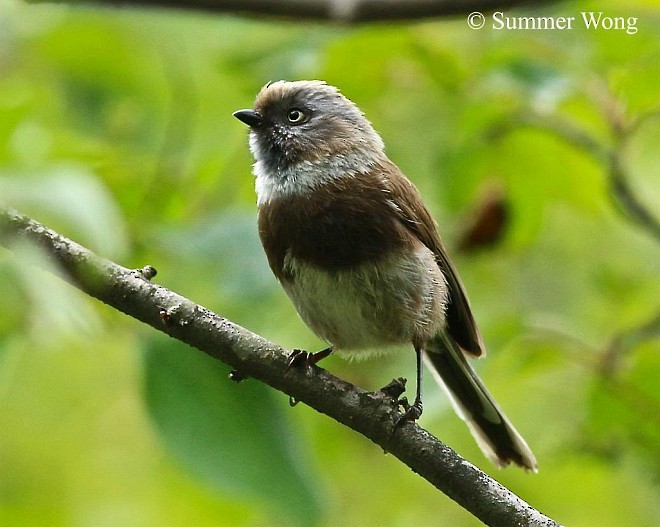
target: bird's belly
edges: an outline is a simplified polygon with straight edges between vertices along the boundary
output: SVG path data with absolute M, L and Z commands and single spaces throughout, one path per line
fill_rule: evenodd
M 363 350 L 377 350 L 406 343 L 422 343 L 430 339 L 443 328 L 448 294 L 446 282 L 430 250 L 421 244 L 415 251 L 400 251 L 382 258 L 377 262 L 364 263 L 349 269 L 335 271 L 313 266 L 288 255 L 285 259 L 285 268 L 290 279 L 283 281 L 283 286 L 304 322 L 320 337 L 329 342 L 337 351 L 351 353 Z

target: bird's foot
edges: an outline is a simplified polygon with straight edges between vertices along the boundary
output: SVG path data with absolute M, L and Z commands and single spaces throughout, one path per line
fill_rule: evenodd
M 287 368 L 306 366 L 314 365 L 331 354 L 332 350 L 332 346 L 319 352 L 313 353 L 298 349 L 294 349 L 289 355 L 286 361 Z M 298 404 L 298 400 L 291 396 L 290 395 L 289 402 L 292 407 Z
M 287 358 L 286 365 L 289 368 L 294 367 L 298 367 L 306 365 L 314 365 L 331 354 L 332 348 L 330 347 L 316 353 L 313 353 L 298 349 L 294 349 Z
M 419 419 L 422 414 L 423 410 L 422 402 L 420 398 L 416 398 L 412 405 L 409 404 L 407 398 L 403 397 L 398 402 L 398 406 L 402 407 L 404 411 L 399 415 L 395 421 L 394 426 L 396 428 L 407 422 L 413 422 Z

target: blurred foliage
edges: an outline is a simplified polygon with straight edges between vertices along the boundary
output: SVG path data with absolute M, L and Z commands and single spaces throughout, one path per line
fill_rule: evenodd
M 314 485 L 310 477 L 302 477 L 300 460 L 304 458 L 295 444 L 296 437 L 275 397 L 274 391 L 259 383 L 242 383 L 238 388 L 227 380 L 230 369 L 211 358 L 200 353 L 191 353 L 177 342 L 159 335 L 149 340 L 145 364 L 147 374 L 145 390 L 149 411 L 161 430 L 165 442 L 191 471 L 223 490 L 227 490 L 242 498 L 257 498 L 290 512 L 302 525 L 309 525 L 318 514 Z
M 129 267 L 156 266 L 159 282 L 284 346 L 320 349 L 323 345 L 303 325 L 268 270 L 256 235 L 254 193 L 244 126 L 230 117 L 233 110 L 250 106 L 256 92 L 269 79 L 321 78 L 337 85 L 364 110 L 385 139 L 389 154 L 421 189 L 450 247 L 455 247 L 490 188 L 502 189 L 507 210 L 506 228 L 495 246 L 454 255 L 491 352 L 478 366 L 486 382 L 535 450 L 541 466 L 538 476 L 489 466 L 437 387 L 428 387 L 423 425 L 545 513 L 569 526 L 652 526 L 660 515 L 660 344 L 659 340 L 660 248 L 656 240 L 628 218 L 613 201 L 605 162 L 556 130 L 524 125 L 520 116 L 533 115 L 582 130 L 602 149 L 619 149 L 632 187 L 650 212 L 660 212 L 660 96 L 660 12 L 652 1 L 567 2 L 552 8 L 510 12 L 514 15 L 575 15 L 593 8 L 613 16 L 639 16 L 638 31 L 521 31 L 469 30 L 463 20 L 347 27 L 188 13 L 22 4 L 13 0 L 0 0 L 0 199 L 103 255 Z M 289 410 L 286 398 L 248 379 L 238 386 L 226 379 L 226 368 L 93 301 L 29 262 L 43 258 L 33 247 L 0 251 L 0 524 L 13 526 L 300 525 L 476 526 L 480 523 L 371 443 L 301 405 Z M 413 376 L 412 352 L 385 360 L 354 363 L 328 358 L 327 368 L 365 388 L 376 389 L 398 375 Z

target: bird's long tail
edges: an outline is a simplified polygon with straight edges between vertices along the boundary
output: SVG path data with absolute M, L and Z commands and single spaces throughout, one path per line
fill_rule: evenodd
M 485 455 L 497 466 L 504 467 L 512 462 L 528 470 L 537 471 L 537 462 L 534 455 L 523 438 L 517 431 L 492 397 L 481 380 L 468 362 L 463 352 L 449 336 L 443 334 L 438 336 L 425 350 L 424 358 L 433 373 L 435 378 L 448 394 L 459 416 L 466 421 L 471 432 Z

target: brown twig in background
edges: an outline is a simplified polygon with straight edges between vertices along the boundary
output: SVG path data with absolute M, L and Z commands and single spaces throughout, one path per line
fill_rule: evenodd
M 660 218 L 654 216 L 648 208 L 637 195 L 630 184 L 630 176 L 622 159 L 626 143 L 639 126 L 641 122 L 646 120 L 646 115 L 627 126 L 622 125 L 618 120 L 612 123 L 612 131 L 615 138 L 615 146 L 609 146 L 604 144 L 593 137 L 587 132 L 567 120 L 554 116 L 541 115 L 533 112 L 529 112 L 518 116 L 493 128 L 490 134 L 494 139 L 509 133 L 521 127 L 529 127 L 548 132 L 588 154 L 605 167 L 610 188 L 617 210 L 627 219 L 643 229 L 660 243 Z M 660 116 L 659 112 L 650 112 L 648 118 Z
M 556 0 L 96 0 L 90 0 L 86 3 L 116 6 L 139 6 L 186 9 L 267 17 L 291 18 L 297 20 L 311 20 L 350 23 L 388 21 L 397 21 L 467 15 L 475 11 L 486 12 L 523 5 L 556 3 Z M 60 0 L 60 3 L 81 3 L 76 0 Z
M 610 188 L 614 198 L 619 207 L 626 216 L 649 233 L 660 243 L 660 219 L 656 218 L 637 196 L 630 185 L 629 178 L 621 158 L 621 150 L 618 149 L 611 153 L 609 164 L 609 178 Z
M 641 342 L 655 338 L 660 337 L 660 311 L 650 319 L 639 326 L 629 329 L 614 336 L 601 354 L 599 368 L 600 371 L 604 377 L 609 378 L 615 377 L 621 369 L 622 359 L 630 349 L 635 347 Z

